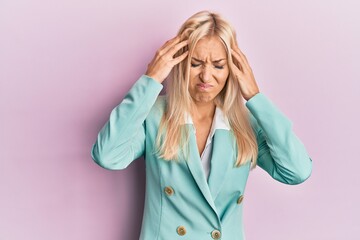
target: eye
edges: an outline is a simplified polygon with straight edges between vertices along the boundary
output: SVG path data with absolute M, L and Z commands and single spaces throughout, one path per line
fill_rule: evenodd
M 191 63 L 191 66 L 193 67 L 197 67 L 201 64 L 197 64 Z
M 215 66 L 215 68 L 219 69 L 223 69 L 225 67 L 221 66 Z

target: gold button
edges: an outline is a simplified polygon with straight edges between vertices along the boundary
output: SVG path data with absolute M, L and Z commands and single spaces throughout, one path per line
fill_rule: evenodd
M 215 239 L 220 239 L 221 235 L 221 234 L 219 230 L 213 230 L 211 234 L 212 238 Z
M 170 196 L 171 195 L 175 192 L 174 191 L 170 186 L 168 186 L 164 188 L 165 193 Z
M 179 226 L 177 229 L 177 233 L 182 236 L 186 234 L 186 230 L 184 226 Z
M 244 196 L 242 194 L 237 200 L 237 204 L 240 204 L 243 200 Z

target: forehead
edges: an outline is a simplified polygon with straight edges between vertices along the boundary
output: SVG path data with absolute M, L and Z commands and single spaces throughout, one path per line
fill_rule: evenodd
M 195 46 L 193 56 L 197 58 L 206 58 L 210 57 L 212 59 L 225 58 L 226 56 L 226 52 L 225 47 L 222 42 L 220 38 L 215 36 L 210 36 L 212 37 L 206 37 L 199 40 Z

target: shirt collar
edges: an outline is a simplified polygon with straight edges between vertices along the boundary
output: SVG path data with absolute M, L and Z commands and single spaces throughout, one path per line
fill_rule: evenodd
M 215 112 L 209 136 L 209 139 L 210 141 L 214 134 L 216 129 L 221 129 L 230 130 L 230 127 L 228 119 L 224 114 L 222 110 L 217 106 L 216 107 Z M 194 131 L 196 134 L 196 130 L 192 120 L 191 116 L 187 111 L 185 114 L 185 124 L 192 124 L 193 126 Z

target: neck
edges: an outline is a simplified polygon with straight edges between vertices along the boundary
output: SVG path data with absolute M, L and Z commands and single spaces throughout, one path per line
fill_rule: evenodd
M 197 120 L 212 119 L 213 117 L 215 112 L 216 106 L 214 102 L 204 103 L 195 102 L 194 106 L 193 107 L 192 117 L 196 122 Z

